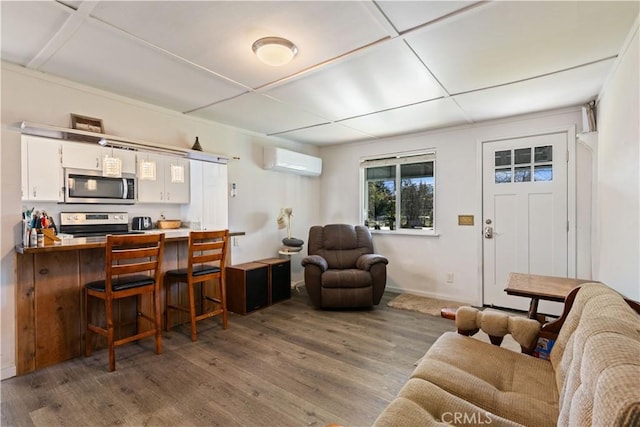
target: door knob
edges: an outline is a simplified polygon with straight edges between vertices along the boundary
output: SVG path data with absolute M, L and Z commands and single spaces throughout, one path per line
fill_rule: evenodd
M 488 239 L 494 238 L 493 237 L 493 227 L 489 226 L 486 226 L 484 229 L 484 237 Z

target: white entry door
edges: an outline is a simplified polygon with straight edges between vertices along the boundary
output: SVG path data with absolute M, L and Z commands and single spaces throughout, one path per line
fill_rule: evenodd
M 561 132 L 504 140 L 483 142 L 483 274 L 483 304 L 522 310 L 528 309 L 529 302 L 526 298 L 507 295 L 504 291 L 508 274 L 514 272 L 567 277 L 568 270 L 567 149 L 567 132 Z

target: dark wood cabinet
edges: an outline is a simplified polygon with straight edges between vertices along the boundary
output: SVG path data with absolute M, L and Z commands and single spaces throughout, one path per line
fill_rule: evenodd
M 288 259 L 271 258 L 252 262 L 228 266 L 226 272 L 227 308 L 234 313 L 245 315 L 260 308 L 291 298 L 291 290 L 290 286 L 291 280 L 290 263 Z
M 244 315 L 258 309 L 269 305 L 269 289 L 268 285 L 269 279 L 268 275 L 269 271 L 268 266 L 262 263 L 254 262 L 250 262 L 226 267 L 226 282 L 227 304 L 228 309 L 233 312 Z
M 259 263 L 268 264 L 269 272 L 270 303 L 272 304 L 291 298 L 291 274 L 290 259 L 270 258 L 257 261 Z

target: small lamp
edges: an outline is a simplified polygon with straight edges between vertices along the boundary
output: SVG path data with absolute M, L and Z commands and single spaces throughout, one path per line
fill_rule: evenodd
M 281 208 L 280 214 L 277 219 L 278 228 L 280 229 L 287 228 L 287 237 L 282 240 L 283 246 L 279 251 L 279 253 L 287 255 L 295 253 L 300 252 L 304 243 L 302 240 L 295 238 L 291 238 L 291 226 L 292 208 Z

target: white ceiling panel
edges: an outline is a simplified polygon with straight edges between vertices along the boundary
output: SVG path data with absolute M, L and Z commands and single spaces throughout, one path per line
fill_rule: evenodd
M 243 93 L 246 89 L 219 78 L 208 72 L 191 66 L 175 58 L 147 47 L 118 33 L 111 32 L 103 25 L 96 22 L 86 22 L 70 40 L 47 62 L 42 67 L 42 71 L 63 76 L 89 85 L 179 111 L 186 111 Z
M 500 1 L 474 8 L 451 19 L 436 24 L 406 38 L 411 45 L 447 90 L 452 94 L 513 82 L 584 64 L 617 54 L 620 47 L 638 13 L 638 2 L 593 2 L 589 1 L 521 2 Z
M 278 135 L 280 137 L 294 140 L 302 143 L 306 143 L 316 145 L 328 145 L 375 139 L 373 136 L 360 132 L 338 123 L 331 123 L 283 133 Z
M 256 132 L 267 134 L 273 134 L 299 128 L 311 126 L 328 122 L 324 118 L 308 113 L 300 109 L 259 94 L 249 93 L 208 107 L 191 113 L 195 116 L 216 121 Z
M 372 48 L 363 53 L 323 68 L 321 72 L 314 72 L 264 92 L 280 100 L 300 105 L 309 110 L 334 120 L 338 120 L 445 96 L 445 92 L 401 39 L 395 39 Z
M 479 121 L 517 115 L 532 112 L 583 104 L 595 98 L 595 94 L 599 93 L 610 69 L 613 64 L 613 60 L 609 60 L 571 70 L 510 85 L 459 95 L 454 97 L 456 101 L 472 120 Z
M 381 11 L 387 16 L 396 30 L 402 32 L 436 20 L 442 17 L 469 6 L 478 2 L 472 1 L 457 1 L 453 0 L 449 1 L 389 1 L 384 0 L 376 2 Z
M 106 1 L 14 1 L 0 0 L 1 60 L 188 114 L 259 133 L 314 144 L 331 144 L 358 141 L 581 104 L 597 97 L 626 42 L 639 28 L 640 1 L 460 1 L 361 0 L 257 1 Z M 255 40 L 269 35 L 289 38 L 300 51 L 289 65 L 274 68 L 260 63 L 250 48 Z
M 385 137 L 421 131 L 434 128 L 450 126 L 466 123 L 467 121 L 463 112 L 451 98 L 444 98 L 418 104 L 343 121 L 341 123 L 358 130 L 379 137 Z
M 66 22 L 70 15 L 63 7 L 53 2 L 13 2 L 1 1 L 0 6 L 2 35 L 0 39 L 2 47 L 2 59 L 26 66 L 43 48 Z
M 278 1 L 203 1 L 128 2 L 101 2 L 92 14 L 143 39 L 217 72 L 232 77 L 237 81 L 248 86 L 257 87 L 293 74 L 312 66 L 386 37 L 387 33 L 371 13 L 365 2 L 303 1 L 282 2 Z M 270 67 L 259 62 L 252 51 L 253 41 L 266 36 L 277 36 L 287 38 L 297 45 L 299 52 L 295 61 L 283 67 Z

